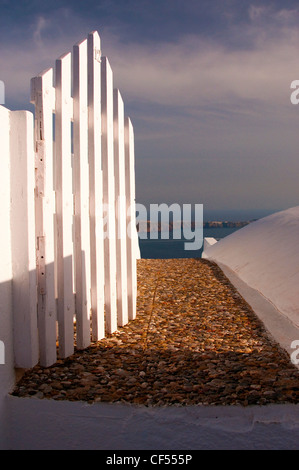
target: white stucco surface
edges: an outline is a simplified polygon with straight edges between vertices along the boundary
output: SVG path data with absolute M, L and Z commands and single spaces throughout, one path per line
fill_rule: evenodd
M 249 224 L 214 244 L 208 243 L 204 246 L 203 258 L 207 258 L 228 268 L 250 287 L 254 289 L 267 299 L 280 313 L 291 321 L 295 326 L 299 328 L 299 254 L 298 245 L 299 223 L 299 206 L 271 215 Z
M 151 408 L 131 405 L 98 403 L 91 406 L 85 403 L 13 397 L 7 394 L 10 376 L 0 401 L 0 415 L 2 423 L 2 437 L 0 431 L 0 448 L 16 450 L 96 449 L 103 450 L 205 450 L 226 449 L 299 450 L 299 405 L 237 406 L 202 406 Z M 215 261 L 262 320 L 273 335 L 287 350 L 292 339 L 299 339 L 299 313 L 298 280 L 299 254 L 296 246 L 299 226 L 299 206 L 257 221 L 216 243 L 212 239 L 205 243 L 204 256 Z
M 13 450 L 54 450 L 97 450 L 170 450 L 257 449 L 298 449 L 299 435 L 299 405 L 277 405 L 244 407 L 234 406 L 206 406 L 151 408 L 141 406 L 117 404 L 100 404 L 89 405 L 79 402 L 73 402 L 20 398 L 8 396 L 6 405 L 11 415 L 11 433 L 9 439 L 9 448 Z
M 14 372 L 13 339 L 12 333 L 13 329 L 12 306 L 12 259 L 10 247 L 11 242 L 10 221 L 10 124 L 11 112 L 0 105 L 0 120 L 1 124 L 0 129 L 1 153 L 0 170 L 0 198 L 1 202 L 0 207 L 1 229 L 0 257 L 1 261 L 0 266 L 0 339 L 4 353 L 4 361 L 1 359 L 0 370 L 0 449 L 2 444 L 6 442 L 7 430 L 7 411 L 4 402 L 7 392 L 13 386 L 15 377 Z

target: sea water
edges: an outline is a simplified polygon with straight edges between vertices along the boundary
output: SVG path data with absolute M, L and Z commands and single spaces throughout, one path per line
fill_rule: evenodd
M 139 243 L 141 258 L 148 259 L 160 259 L 183 258 L 200 258 L 202 254 L 202 248 L 199 250 L 185 250 L 185 242 L 189 243 L 193 240 L 186 240 L 182 237 L 181 239 L 150 239 L 148 234 L 148 239 L 139 239 Z M 210 237 L 217 239 L 217 240 L 229 235 L 239 229 L 239 227 L 228 228 L 226 227 L 221 227 L 217 228 L 207 228 L 203 229 L 203 238 Z

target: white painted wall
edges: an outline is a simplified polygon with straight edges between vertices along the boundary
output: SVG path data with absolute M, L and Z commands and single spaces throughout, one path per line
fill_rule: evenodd
M 279 405 L 239 407 L 235 406 L 203 406 L 150 408 L 142 406 L 115 404 L 100 404 L 89 405 L 79 402 L 72 402 L 8 397 L 6 401 L 12 416 L 12 430 L 8 448 L 15 450 L 111 450 L 164 450 L 169 451 L 173 450 L 262 449 L 266 450 L 275 449 L 298 449 L 299 435 L 299 405 Z
M 5 364 L 0 366 L 0 449 L 102 449 L 111 450 L 133 449 L 171 450 L 182 449 L 297 449 L 299 438 L 299 405 L 286 405 L 259 407 L 177 407 L 151 408 L 113 404 L 88 405 L 84 403 L 62 402 L 51 400 L 25 399 L 8 396 L 15 380 L 12 328 L 12 275 L 19 267 L 12 263 L 10 201 L 11 196 L 10 175 L 11 170 L 9 129 L 13 127 L 15 117 L 27 123 L 27 137 L 29 133 L 29 114 L 15 114 L 0 106 L 0 118 L 2 125 L 0 129 L 1 152 L 0 171 L 0 215 L 2 222 L 0 253 L 0 340 L 5 344 Z M 298 228 L 299 208 L 294 208 L 262 220 L 242 229 L 221 242 L 205 245 L 205 255 L 231 266 L 234 271 L 259 287 L 268 288 L 269 295 L 280 291 L 281 308 L 299 305 L 296 295 L 298 258 L 296 247 Z M 29 263 L 29 258 L 24 257 L 25 263 Z
M 34 178 L 33 117 L 32 113 L 25 111 L 12 111 L 0 106 L 0 135 L 1 149 L 0 172 L 0 216 L 1 220 L 0 253 L 0 339 L 5 351 L 4 364 L 0 363 L 0 448 L 5 447 L 9 423 L 8 411 L 5 402 L 6 395 L 13 388 L 15 381 L 15 367 L 25 368 L 34 366 L 38 360 L 36 296 L 36 272 L 35 268 L 36 254 L 35 250 Z
M 105 318 L 108 332 L 112 332 L 128 321 L 128 297 L 136 299 L 136 255 L 130 270 L 132 288 L 131 297 L 127 292 L 126 245 L 121 247 L 122 264 L 116 270 L 115 195 L 116 188 L 126 203 L 127 184 L 125 170 L 124 113 L 122 100 L 117 95 L 118 133 L 117 146 L 113 139 L 113 74 L 107 58 L 101 59 L 100 38 L 95 31 L 73 48 L 73 62 L 69 53 L 56 60 L 55 89 L 53 85 L 53 68 L 48 69 L 31 80 L 31 102 L 35 104 L 35 122 L 33 127 L 33 114 L 26 111 L 11 111 L 0 105 L 0 140 L 1 148 L 0 171 L 1 225 L 0 246 L 0 430 L 0 448 L 5 438 L 4 398 L 15 382 L 15 368 L 31 368 L 39 361 L 42 366 L 52 365 L 57 359 L 56 339 L 58 330 L 60 354 L 64 358 L 73 352 L 73 319 L 76 312 L 77 346 L 83 349 L 90 344 L 90 314 L 92 308 L 92 330 L 93 340 L 104 337 Z M 109 207 L 109 241 L 104 253 L 102 199 Z M 129 153 L 131 186 L 135 185 L 135 174 L 133 170 L 133 130 L 130 126 Z M 124 297 L 118 310 L 121 315 L 117 318 L 116 277 L 122 273 L 121 293 Z M 126 204 L 120 216 L 123 230 L 126 236 Z M 55 145 L 53 141 L 53 112 L 55 112 Z M 130 318 L 137 312 L 131 305 Z M 73 139 L 71 138 L 71 119 L 73 123 Z M 73 85 L 73 99 L 71 95 L 71 81 Z M 73 157 L 70 151 L 73 140 Z M 135 201 L 131 187 L 130 196 Z
M 25 111 L 12 111 L 10 115 L 10 163 L 11 167 L 10 176 L 10 210 L 11 244 L 12 273 L 13 281 L 12 286 L 13 308 L 14 339 L 13 337 L 15 366 L 19 368 L 29 368 L 35 365 L 39 360 L 38 347 L 37 316 L 36 262 L 35 229 L 35 210 L 34 199 L 35 177 L 35 159 L 33 141 L 33 114 Z
M 295 326 L 299 328 L 299 255 L 298 244 L 299 222 L 299 206 L 270 215 L 254 222 L 213 244 L 205 244 L 203 258 L 207 258 L 227 267 L 249 286 L 257 291 L 276 307 L 279 312 L 290 320 Z
M 204 244 L 203 249 L 204 247 L 203 252 L 204 252 L 210 247 L 217 243 L 217 240 L 215 238 L 211 237 L 208 237 L 204 238 Z
M 0 449 L 6 446 L 6 424 L 8 418 L 4 400 L 7 393 L 14 383 L 13 337 L 12 336 L 12 269 L 11 247 L 10 224 L 10 144 L 9 140 L 10 120 L 10 111 L 0 105 L 0 120 L 1 124 L 0 129 L 1 154 L 0 169 L 0 198 L 1 202 L 0 207 L 1 232 L 0 255 L 1 262 L 0 265 L 0 340 L 4 343 L 5 353 L 5 364 L 0 364 Z

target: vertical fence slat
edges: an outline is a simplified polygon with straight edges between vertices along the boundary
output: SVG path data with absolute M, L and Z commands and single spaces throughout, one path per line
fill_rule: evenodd
M 14 341 L 15 367 L 24 368 L 30 368 L 37 364 L 39 357 L 37 319 L 36 263 L 35 242 L 35 218 L 34 191 L 35 183 L 33 133 L 33 115 L 26 111 L 12 111 L 10 115 L 10 154 L 11 176 L 11 236 L 12 258 L 12 270 L 13 280 L 12 291 L 14 319 Z
M 114 173 L 113 127 L 113 79 L 111 67 L 107 58 L 102 57 L 101 78 L 102 120 L 102 157 L 103 179 L 103 194 L 104 216 L 105 223 L 104 244 L 105 280 L 105 302 L 106 328 L 108 333 L 112 333 L 117 330 L 116 277 L 116 265 L 115 208 Z
M 74 303 L 73 280 L 73 234 L 72 230 L 73 220 L 73 200 L 72 177 L 71 134 L 71 119 L 72 115 L 71 102 L 71 55 L 70 53 L 60 58 L 56 62 L 56 78 L 55 82 L 56 94 L 55 125 L 55 180 L 56 202 L 56 259 L 57 287 L 58 299 L 57 303 L 58 325 L 59 355 L 64 358 L 74 353 L 74 327 L 73 320 L 75 307 Z
M 54 264 L 54 214 L 55 210 L 53 180 L 53 117 L 54 99 L 53 78 L 53 68 L 49 70 L 32 80 L 32 100 L 35 104 L 35 108 L 36 180 L 35 194 L 36 224 L 37 264 L 38 299 L 38 322 L 40 349 L 40 363 L 44 366 L 49 366 L 56 362 L 56 310 Z
M 128 315 L 130 320 L 136 319 L 137 282 L 137 268 L 136 261 L 139 256 L 138 238 L 135 221 L 136 220 L 135 201 L 135 166 L 134 143 L 134 138 L 133 127 L 130 119 L 126 116 L 125 121 L 125 154 L 126 176 L 126 183 L 127 205 L 126 211 L 127 217 L 127 234 L 128 232 L 127 245 L 128 293 Z
M 88 35 L 88 142 L 90 197 L 90 230 L 91 272 L 91 301 L 92 323 L 92 338 L 95 342 L 105 336 L 104 297 L 104 251 L 103 228 L 103 191 L 101 151 L 101 62 L 100 39 L 97 32 L 93 32 Z
M 114 116 L 114 153 L 115 193 L 116 215 L 116 262 L 117 302 L 118 326 L 124 326 L 128 321 L 127 283 L 127 241 L 126 236 L 127 232 L 126 227 L 126 197 L 125 174 L 125 160 L 124 137 L 124 104 L 119 90 L 115 89 L 113 98 Z
M 12 169 L 10 162 L 10 111 L 6 108 L 0 105 L 0 120 L 1 124 L 0 129 L 1 154 L 0 165 L 0 198 L 1 202 L 0 207 L 1 233 L 0 256 L 1 261 L 0 266 L 0 351 L 1 385 L 6 384 L 10 387 L 13 379 L 13 356 L 14 352 L 13 347 L 13 330 L 12 279 L 12 254 L 11 239 L 12 235 L 11 230 L 10 208 L 11 204 L 10 195 L 10 181 Z M 2 413 L 1 418 L 1 428 L 3 428 L 4 418 Z M 7 372 L 10 368 L 12 372 Z M 3 389 L 1 386 L 1 395 Z
M 75 266 L 76 292 L 76 312 L 77 348 L 82 349 L 86 348 L 90 343 L 90 253 L 89 188 L 88 145 L 87 85 L 87 39 L 73 47 L 73 95 L 74 119 L 73 131 L 75 186 Z
M 135 222 L 134 136 L 131 122 L 128 118 L 124 119 L 124 106 L 119 90 L 113 91 L 113 75 L 108 59 L 101 56 L 99 34 L 93 31 L 87 38 L 73 47 L 73 56 L 66 54 L 56 61 L 56 90 L 53 86 L 53 68 L 32 79 L 32 101 L 35 105 L 35 222 L 38 327 L 40 358 L 41 365 L 48 366 L 56 362 L 56 325 L 58 312 L 58 340 L 60 357 L 67 357 L 74 352 L 74 330 L 73 319 L 76 314 L 77 347 L 82 350 L 90 345 L 91 339 L 98 340 L 115 331 L 136 316 L 137 279 L 136 258 L 140 257 Z M 53 112 L 55 112 L 55 147 L 53 147 Z M 73 86 L 73 97 L 71 97 L 71 82 Z M 131 224 L 131 234 L 126 230 Z M 74 64 L 71 70 L 71 58 Z

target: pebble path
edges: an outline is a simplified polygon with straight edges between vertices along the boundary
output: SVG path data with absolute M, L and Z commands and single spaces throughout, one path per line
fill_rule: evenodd
M 47 399 L 92 402 L 122 402 L 148 406 L 221 405 L 265 405 L 271 403 L 299 403 L 299 370 L 291 363 L 289 355 L 270 337 L 252 310 L 231 284 L 217 265 L 203 259 L 183 259 L 151 260 L 138 260 L 138 283 L 137 318 L 108 337 L 92 344 L 85 351 L 77 351 L 69 358 L 59 360 L 50 368 L 43 368 L 38 365 L 24 374 L 12 393 L 14 396 Z

